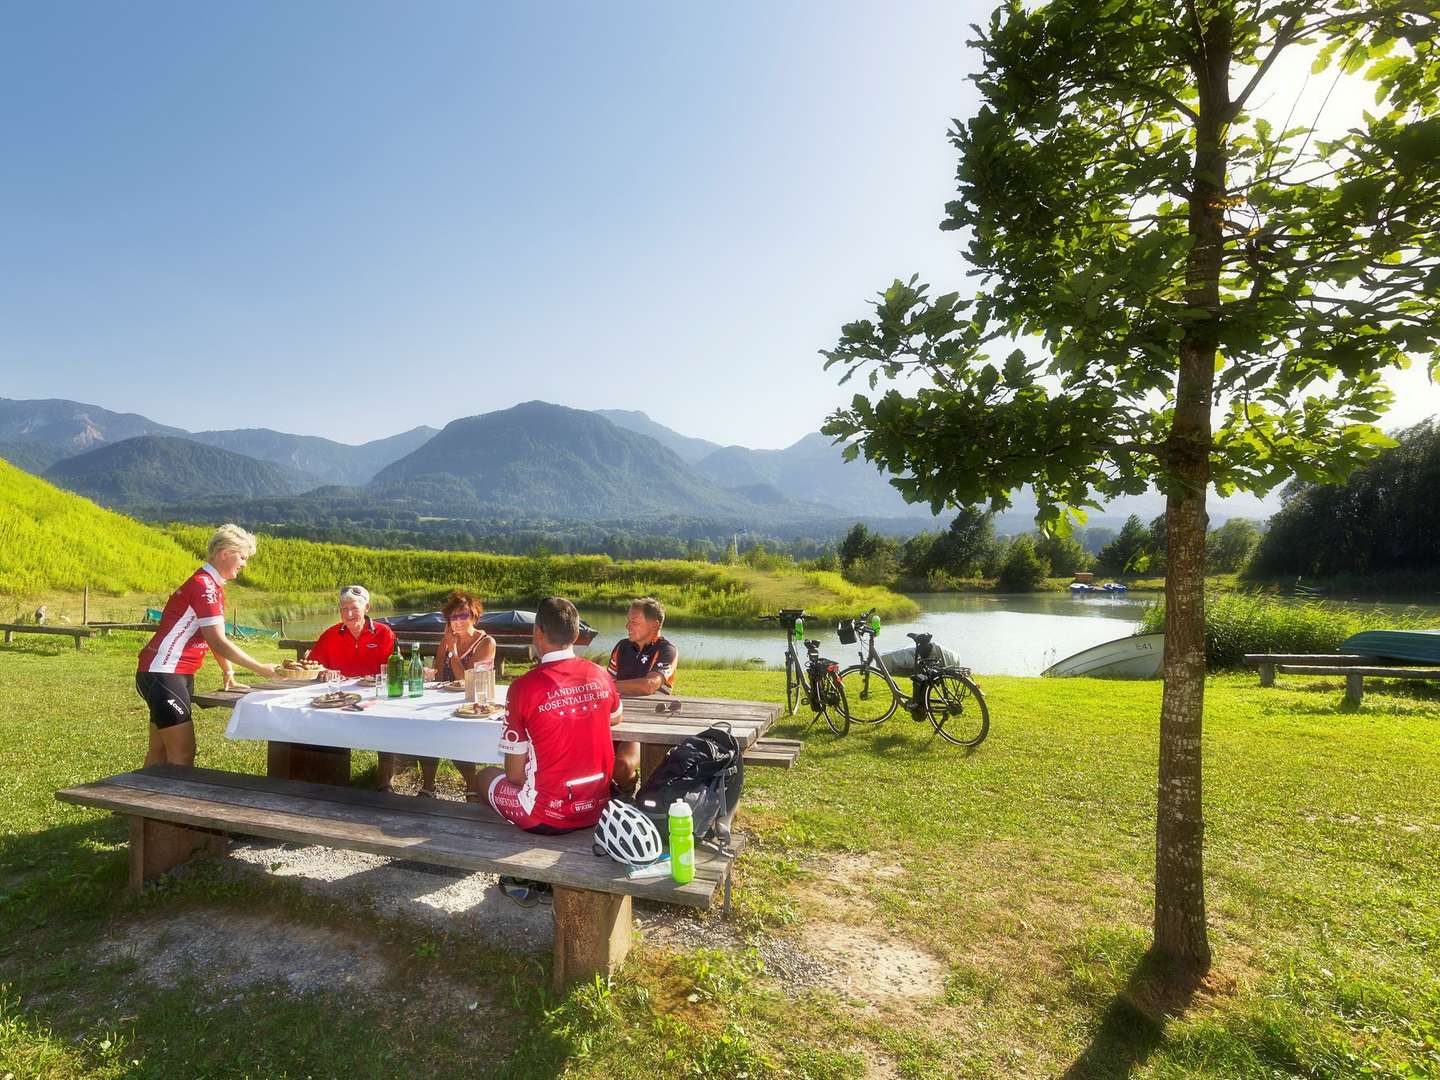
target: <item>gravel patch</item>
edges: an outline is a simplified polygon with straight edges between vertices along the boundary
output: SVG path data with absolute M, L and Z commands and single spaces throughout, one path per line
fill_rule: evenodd
M 231 846 L 232 865 L 247 871 L 292 880 L 305 891 L 365 906 L 384 917 L 402 917 L 442 931 L 463 932 L 510 949 L 550 950 L 553 942 L 553 920 L 547 904 L 524 909 L 500 892 L 497 876 L 384 857 L 366 853 L 251 839 Z

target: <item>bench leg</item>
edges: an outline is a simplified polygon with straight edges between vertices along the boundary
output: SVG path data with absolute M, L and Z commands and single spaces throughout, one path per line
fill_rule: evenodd
M 551 988 L 559 996 L 573 983 L 588 981 L 598 974 L 608 976 L 623 963 L 632 943 L 633 922 L 631 897 L 557 886 L 553 887 L 554 957 Z
M 1273 687 L 1275 680 L 1275 664 L 1271 663 L 1261 663 L 1259 666 L 1260 684 L 1261 688 L 1268 687 Z
M 326 747 L 270 741 L 267 750 L 267 777 L 341 786 L 348 786 L 350 782 L 351 752 L 348 748 Z
M 1346 673 L 1346 690 L 1345 699 L 1347 706 L 1358 707 L 1361 703 L 1363 696 L 1363 686 L 1364 676 L 1356 673 Z
M 13 631 L 7 629 L 4 633 L 4 644 L 10 644 L 13 640 Z
M 138 893 L 147 881 L 197 856 L 224 856 L 228 847 L 228 837 L 223 834 L 130 815 L 129 889 Z

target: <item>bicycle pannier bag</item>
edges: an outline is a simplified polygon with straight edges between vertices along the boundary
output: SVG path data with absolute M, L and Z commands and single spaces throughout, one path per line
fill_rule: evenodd
M 854 620 L 850 619 L 841 619 L 837 625 L 837 636 L 840 643 L 846 645 L 851 645 L 855 644 L 857 640 Z
M 729 847 L 731 821 L 743 788 L 743 762 L 741 749 L 726 724 L 721 723 L 686 738 L 670 749 L 663 761 L 646 780 L 634 800 L 639 810 L 654 822 L 668 845 L 668 815 L 671 804 L 678 799 L 691 805 L 694 839 L 724 849 Z

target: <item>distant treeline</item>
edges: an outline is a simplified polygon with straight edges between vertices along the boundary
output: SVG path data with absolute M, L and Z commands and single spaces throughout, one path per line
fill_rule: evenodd
M 342 495 L 319 495 L 299 499 L 251 500 L 217 499 L 173 505 L 130 506 L 126 511 L 148 521 L 208 524 L 229 521 L 275 536 L 389 549 L 481 551 L 503 554 L 607 554 L 616 558 L 675 558 L 721 562 L 732 545 L 742 553 L 759 545 L 802 561 L 816 559 L 832 552 L 855 518 L 767 522 L 758 527 L 753 519 L 712 519 L 682 516 L 656 516 L 622 520 L 578 520 L 531 517 L 439 518 Z M 927 519 L 866 518 L 868 524 L 879 531 L 908 535 L 925 527 Z
M 1295 481 L 1285 489 L 1282 509 L 1270 519 L 1268 530 L 1246 573 L 1259 579 L 1295 576 L 1322 578 L 1402 573 L 1429 576 L 1440 572 L 1440 427 L 1431 419 L 1398 433 L 1398 445 L 1354 472 L 1344 484 L 1326 486 Z
M 1037 532 L 999 537 L 994 527 L 992 513 L 967 508 L 955 516 L 947 530 L 921 532 L 904 539 L 883 535 L 860 523 L 853 526 L 837 548 L 839 566 L 846 579 L 861 584 L 881 584 L 904 591 L 947 591 L 976 578 L 995 580 L 1001 590 L 1019 592 L 1040 588 L 1047 579 L 1087 571 L 1116 577 L 1139 574 L 1162 576 L 1165 568 L 1165 520 L 1162 515 L 1148 525 L 1132 514 L 1118 532 L 1109 528 L 1077 529 L 1071 537 L 1045 536 Z M 1212 573 L 1234 572 L 1245 565 L 1263 533 L 1261 524 L 1236 517 L 1210 532 L 1207 542 L 1207 570 Z

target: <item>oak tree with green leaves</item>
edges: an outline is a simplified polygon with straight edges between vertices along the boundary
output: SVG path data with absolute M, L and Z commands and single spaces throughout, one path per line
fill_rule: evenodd
M 958 193 L 940 227 L 962 233 L 979 290 L 935 295 L 915 278 L 896 281 L 824 356 L 846 379 L 867 376 L 870 390 L 830 417 L 824 430 L 896 475 L 892 482 L 910 501 L 1003 508 L 1021 484 L 1034 487 L 1041 526 L 1061 532 L 1106 498 L 1158 488 L 1167 496 L 1166 648 L 1161 709 L 1153 959 L 1194 974 L 1209 965 L 1202 855 L 1203 584 L 1208 490 L 1264 492 L 1289 479 L 1336 480 L 1389 444 L 1375 425 L 1391 400 L 1381 373 L 1423 359 L 1434 376 L 1440 330 L 1440 11 L 1434 0 L 1103 0 L 1060 0 L 1041 6 L 1008 0 L 978 33 L 980 109 L 949 136 L 959 154 Z M 1299 54 L 1320 81 L 1367 80 L 1373 103 L 1358 127 L 1329 132 L 1325 109 L 1273 116 L 1275 102 L 1295 99 L 1296 79 L 1278 74 L 1277 61 Z

